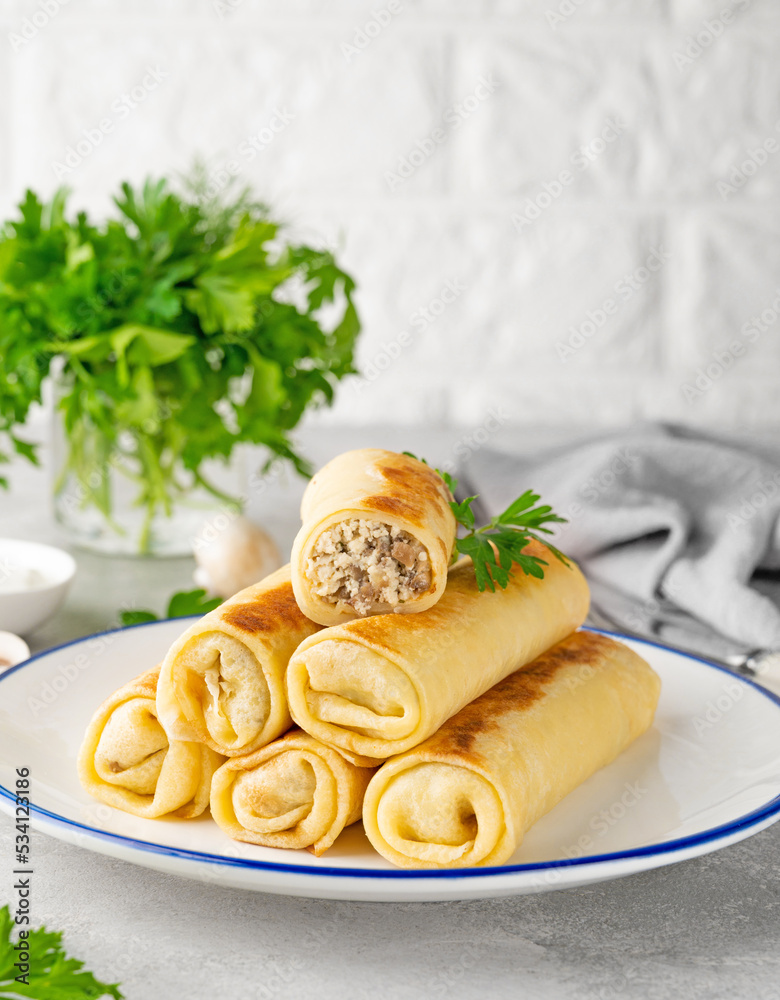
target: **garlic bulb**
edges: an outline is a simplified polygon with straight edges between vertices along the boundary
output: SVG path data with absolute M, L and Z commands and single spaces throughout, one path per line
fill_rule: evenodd
M 9 668 L 25 660 L 30 657 L 30 650 L 25 641 L 16 634 L 5 631 L 0 631 L 0 673 Z
M 202 525 L 193 543 L 194 556 L 198 565 L 194 575 L 195 582 L 210 592 L 226 598 L 266 577 L 281 565 L 281 558 L 277 546 L 267 533 L 243 516 L 228 519 L 227 515 L 222 515 Z

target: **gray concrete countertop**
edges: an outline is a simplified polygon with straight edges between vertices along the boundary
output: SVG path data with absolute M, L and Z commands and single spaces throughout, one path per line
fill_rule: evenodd
M 780 965 L 780 823 L 749 840 L 706 857 L 612 882 L 530 896 L 462 903 L 382 904 L 311 900 L 245 892 L 159 874 L 37 835 L 35 921 L 64 931 L 66 947 L 104 980 L 121 982 L 127 1000 L 258 1000 L 265 997 L 353 1000 L 360 998 L 522 998 L 588 1000 L 780 999 L 777 970 Z M 118 608 L 126 603 L 162 609 L 169 594 L 191 583 L 192 560 L 111 559 L 78 551 L 79 574 L 64 609 L 30 639 L 35 650 L 116 625 Z M 12 468 L 13 490 L 0 496 L 0 535 L 64 543 L 49 514 L 47 473 L 16 463 Z M 300 481 L 278 482 L 250 500 L 250 513 L 287 549 L 295 532 Z M 372 444 L 396 448 L 417 446 L 420 430 L 308 432 L 305 449 L 317 464 L 344 448 Z M 426 430 L 424 454 L 440 463 L 450 456 L 463 435 Z M 12 858 L 12 824 L 0 816 L 0 858 Z M 2 902 L 11 897 L 11 863 L 2 865 Z

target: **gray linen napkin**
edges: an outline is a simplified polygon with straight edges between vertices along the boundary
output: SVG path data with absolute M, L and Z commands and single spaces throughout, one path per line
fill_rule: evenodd
M 661 595 L 731 638 L 758 647 L 780 650 L 780 611 L 774 602 L 748 585 L 755 568 L 780 569 L 780 454 L 769 447 L 716 438 L 672 425 L 648 424 L 623 432 L 593 437 L 539 454 L 518 456 L 483 449 L 472 454 L 462 471 L 469 489 L 479 493 L 490 516 L 502 510 L 522 491 L 531 487 L 570 523 L 557 527 L 556 544 L 580 563 L 586 574 L 649 602 Z

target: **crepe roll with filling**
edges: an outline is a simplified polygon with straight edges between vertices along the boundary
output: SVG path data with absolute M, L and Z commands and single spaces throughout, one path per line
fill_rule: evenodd
M 169 740 L 157 716 L 156 695 L 159 667 L 140 676 L 118 690 L 102 704 L 89 723 L 78 757 L 78 772 L 82 786 L 93 797 L 111 806 L 145 818 L 169 816 L 192 818 L 204 812 L 208 805 L 212 776 L 224 758 L 202 743 Z
M 533 540 L 524 552 L 548 559 L 543 580 L 523 574 L 516 565 L 506 588 L 480 592 L 470 558 L 463 559 L 450 571 L 447 587 L 440 601 L 428 610 L 409 616 L 384 615 L 356 620 L 328 629 L 306 639 L 291 658 L 287 675 L 288 700 L 294 721 L 313 736 L 341 750 L 356 763 L 373 765 L 415 746 L 437 730 L 447 718 L 509 674 L 570 634 L 585 621 L 589 603 L 588 585 L 577 566 L 556 561 L 543 546 Z
M 453 497 L 439 475 L 427 465 L 409 456 L 379 449 L 361 449 L 341 454 L 314 475 L 304 494 L 301 509 L 302 526 L 294 542 L 291 559 L 292 583 L 299 606 L 309 618 L 328 627 L 367 615 L 421 612 L 434 605 L 443 595 L 456 535 L 456 522 L 449 504 Z
M 614 759 L 652 724 L 661 682 L 649 665 L 628 647 L 601 635 L 579 631 L 543 654 L 533 663 L 515 672 L 449 719 L 433 737 L 385 764 L 373 777 L 364 800 L 363 824 L 371 844 L 390 862 L 403 868 L 451 868 L 502 864 L 510 858 L 531 826 L 577 786 Z
M 280 739 L 249 755 L 230 759 L 214 775 L 211 794 L 212 817 L 232 839 L 269 847 L 292 849 L 308 849 L 318 857 L 330 847 L 343 829 L 360 819 L 364 792 L 375 769 L 355 766 L 337 752 L 299 730 L 292 730 Z
M 178 739 L 200 741 L 227 757 L 254 751 L 277 738 L 292 725 L 285 693 L 285 673 L 290 656 L 300 642 L 321 628 L 304 616 L 297 606 L 290 582 L 289 565 L 256 584 L 238 593 L 189 627 L 171 647 L 162 665 L 157 698 L 158 715 L 169 736 Z

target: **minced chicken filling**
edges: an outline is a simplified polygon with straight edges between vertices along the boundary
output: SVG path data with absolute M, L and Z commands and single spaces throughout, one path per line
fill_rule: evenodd
M 307 561 L 306 572 L 314 593 L 332 603 L 343 603 L 361 615 L 368 614 L 377 604 L 385 604 L 395 608 L 426 591 L 431 584 L 431 570 L 428 552 L 420 542 L 401 529 L 378 521 L 357 519 L 337 523 L 320 534 Z

